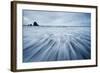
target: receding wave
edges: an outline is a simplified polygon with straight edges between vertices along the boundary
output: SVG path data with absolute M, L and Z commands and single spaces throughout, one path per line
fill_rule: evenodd
M 23 26 L 23 62 L 35 62 L 52 61 L 56 61 L 73 60 L 79 60 L 90 59 L 91 57 L 91 38 L 90 27 L 42 27 L 38 26 L 40 27 L 35 26 L 37 27 L 31 26 L 32 27 L 28 26 Z

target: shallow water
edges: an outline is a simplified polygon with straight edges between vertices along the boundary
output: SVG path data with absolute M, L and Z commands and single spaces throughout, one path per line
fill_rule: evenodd
M 49 61 L 55 61 L 72 60 L 77 60 L 90 59 L 91 57 L 91 38 L 90 27 L 49 27 L 33 26 L 23 26 L 23 62 L 32 62 Z

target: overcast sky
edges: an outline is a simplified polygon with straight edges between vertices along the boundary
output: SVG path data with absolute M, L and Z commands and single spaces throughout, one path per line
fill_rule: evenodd
M 56 11 L 58 12 L 52 11 L 42 11 L 28 10 L 23 10 L 23 24 L 26 25 L 31 24 L 35 21 L 41 26 L 90 26 L 91 22 L 90 24 L 91 20 L 91 14 L 89 13 L 84 13 L 70 12 L 64 12 Z

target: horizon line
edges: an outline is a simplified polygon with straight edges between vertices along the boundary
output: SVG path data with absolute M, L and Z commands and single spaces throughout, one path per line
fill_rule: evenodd
M 41 27 L 39 26 L 44 27 L 92 27 L 90 26 L 50 26 L 46 25 L 48 26 L 45 26 L 41 25 L 43 26 L 40 25 L 36 27 Z M 31 26 L 29 25 L 22 25 L 25 26 Z M 32 26 L 34 26 L 33 24 Z

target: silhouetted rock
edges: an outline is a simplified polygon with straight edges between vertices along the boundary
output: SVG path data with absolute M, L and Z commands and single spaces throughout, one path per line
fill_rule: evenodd
M 34 21 L 33 26 L 39 26 L 37 22 L 35 22 Z
M 28 24 L 28 26 L 32 26 L 32 24 Z

